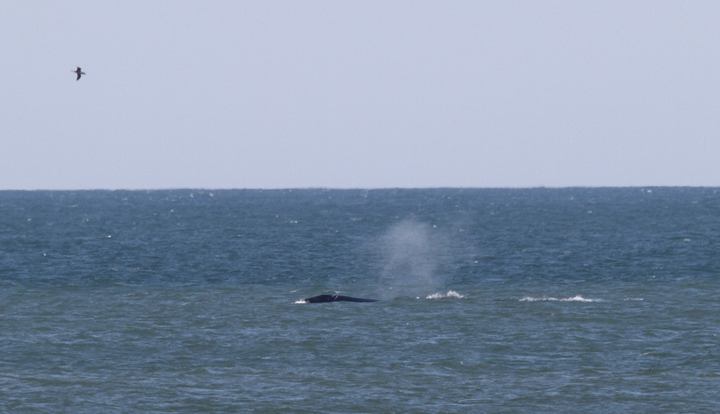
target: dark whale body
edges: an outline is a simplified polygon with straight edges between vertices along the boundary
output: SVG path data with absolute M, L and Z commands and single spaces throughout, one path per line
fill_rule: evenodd
M 357 298 L 348 296 L 323 294 L 321 295 L 305 299 L 304 298 L 304 302 L 309 303 L 316 303 L 337 302 L 341 301 L 354 302 L 376 302 L 380 301 L 375 299 Z

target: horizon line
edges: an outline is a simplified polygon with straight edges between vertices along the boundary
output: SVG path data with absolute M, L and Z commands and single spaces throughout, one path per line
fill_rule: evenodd
M 344 191 L 349 191 L 360 190 L 364 191 L 383 190 L 439 190 L 443 189 L 464 190 L 518 190 L 541 189 L 608 189 L 612 188 L 621 189 L 628 189 L 635 188 L 639 189 L 650 188 L 720 188 L 720 186 L 694 185 L 639 185 L 617 186 L 604 185 L 596 186 L 546 186 L 543 185 L 539 186 L 507 186 L 485 187 L 448 186 L 426 187 L 311 187 L 238 187 L 234 188 L 228 187 L 176 187 L 154 188 L 78 188 L 56 189 L 36 188 L 38 189 L 0 189 L 0 192 L 9 192 L 13 191 L 22 192 L 31 192 L 35 191 L 39 192 L 90 191 L 241 191 L 245 190 L 254 191 L 282 191 L 305 190 Z

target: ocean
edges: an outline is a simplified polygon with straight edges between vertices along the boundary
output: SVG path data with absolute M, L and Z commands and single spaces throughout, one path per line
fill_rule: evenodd
M 242 412 L 285 413 L 720 413 L 720 195 L 716 188 L 647 188 L 292 190 L 27 191 L 0 191 L 0 413 Z M 325 294 L 381 299 L 374 303 L 302 303 L 302 299 Z

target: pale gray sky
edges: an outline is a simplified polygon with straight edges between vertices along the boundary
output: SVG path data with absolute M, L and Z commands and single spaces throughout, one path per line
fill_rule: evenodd
M 663 185 L 720 186 L 720 1 L 390 1 L 31 1 L 0 0 L 0 189 L 297 188 L 608 186 Z M 77 82 L 73 71 L 78 65 L 87 73 Z

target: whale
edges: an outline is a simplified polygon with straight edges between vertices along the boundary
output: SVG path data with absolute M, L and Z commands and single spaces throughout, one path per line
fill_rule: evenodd
M 304 303 L 316 303 L 339 302 L 343 301 L 348 302 L 378 302 L 379 300 L 375 299 L 359 298 L 347 296 L 337 295 L 332 295 L 325 294 L 309 298 L 303 300 Z

